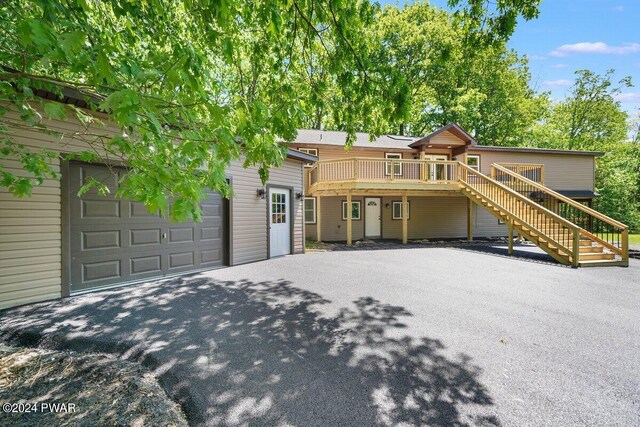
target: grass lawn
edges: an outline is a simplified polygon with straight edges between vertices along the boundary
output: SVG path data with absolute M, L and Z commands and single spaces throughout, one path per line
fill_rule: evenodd
M 635 245 L 640 246 L 640 234 L 629 234 L 629 244 L 631 245 Z M 603 233 L 597 233 L 598 236 L 604 239 L 606 239 L 606 235 Z M 611 235 L 608 236 L 611 237 Z

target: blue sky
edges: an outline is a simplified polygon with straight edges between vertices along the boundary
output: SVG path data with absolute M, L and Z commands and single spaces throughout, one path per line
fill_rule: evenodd
M 620 97 L 623 108 L 630 113 L 636 114 L 640 106 L 640 0 L 543 0 L 538 20 L 520 22 L 508 45 L 521 54 L 526 54 L 529 58 L 533 87 L 540 91 L 551 91 L 553 98 L 562 99 L 574 79 L 574 71 L 581 69 L 588 69 L 602 74 L 611 67 L 616 70 L 616 82 L 625 76 L 631 76 L 635 87 L 626 89 Z M 431 4 L 446 8 L 447 0 L 432 0 Z M 404 4 L 404 1 L 384 0 L 380 4 Z

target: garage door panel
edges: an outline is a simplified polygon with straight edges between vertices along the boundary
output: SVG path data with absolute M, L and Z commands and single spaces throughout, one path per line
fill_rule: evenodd
M 213 263 L 219 262 L 221 258 L 221 254 L 219 249 L 215 249 L 217 250 L 205 250 L 201 252 L 200 263 L 204 265 L 208 264 Z
M 169 243 L 185 242 L 194 243 L 194 230 L 192 226 L 188 228 L 169 228 L 169 232 L 168 236 L 169 240 Z
M 141 246 L 156 245 L 160 245 L 162 242 L 162 228 L 153 228 L 151 229 L 139 229 L 129 230 L 129 244 L 132 248 Z
M 202 216 L 205 218 L 220 218 L 222 215 L 222 209 L 223 209 L 221 201 L 220 203 L 212 204 L 208 204 L 202 205 L 201 210 L 202 208 Z
M 200 229 L 200 240 L 202 241 L 211 240 L 219 238 L 220 234 L 220 232 L 219 227 L 204 227 Z
M 130 259 L 130 271 L 131 275 L 137 275 L 143 273 L 152 273 L 154 272 L 160 274 L 162 273 L 162 258 L 160 254 L 154 256 L 147 256 L 135 257 Z
M 102 219 L 107 218 L 120 218 L 120 201 L 114 200 L 82 200 L 81 218 L 98 218 Z
M 150 218 L 148 217 L 162 218 L 159 210 L 155 212 L 149 212 L 147 208 L 145 207 L 143 203 L 129 201 L 127 203 L 129 215 L 129 218 L 135 219 L 136 218 Z
M 121 248 L 121 230 L 108 230 L 106 231 L 80 231 L 81 241 L 81 251 L 94 250 L 101 249 L 99 250 L 108 249 Z
M 191 267 L 195 266 L 194 261 L 195 257 L 194 256 L 194 251 L 189 252 L 173 253 L 169 255 L 169 266 L 168 264 L 169 269 L 182 268 L 187 267 Z
M 71 175 L 77 179 L 75 183 L 78 187 L 78 189 L 89 182 L 92 179 L 104 185 L 109 189 L 111 194 L 115 194 L 118 188 L 118 181 L 119 179 L 118 168 L 114 168 L 113 171 L 104 166 L 88 164 L 76 164 L 77 166 L 76 172 Z M 87 196 L 98 195 L 98 187 L 92 186 L 86 193 Z
M 173 223 L 160 216 L 159 212 L 149 213 L 142 203 L 126 200 L 114 200 L 113 195 L 117 189 L 117 179 L 104 167 L 70 162 L 69 171 L 71 177 L 69 186 L 70 278 L 72 292 L 93 289 L 134 280 L 161 277 L 169 273 L 175 273 L 223 265 L 223 218 L 224 212 L 223 198 L 218 194 L 212 192 L 202 206 L 204 214 L 202 223 Z M 81 186 L 92 174 L 109 185 L 113 193 L 105 197 L 89 192 L 78 198 L 77 193 Z
M 83 284 L 91 282 L 101 281 L 121 278 L 122 276 L 121 260 L 117 259 L 118 260 L 103 261 L 99 262 L 87 263 L 82 263 L 82 276 L 81 281 Z

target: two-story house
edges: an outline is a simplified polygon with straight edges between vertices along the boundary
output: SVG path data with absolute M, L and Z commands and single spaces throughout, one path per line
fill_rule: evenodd
M 319 241 L 345 241 L 349 244 L 359 239 L 400 239 L 405 243 L 410 239 L 439 238 L 465 238 L 522 235 L 561 262 L 574 265 L 626 264 L 627 260 L 626 226 L 593 210 L 591 205 L 594 198 L 595 158 L 604 153 L 596 152 L 505 147 L 481 146 L 461 127 L 452 123 L 424 137 L 413 137 L 385 135 L 371 141 L 368 134 L 357 134 L 351 150 L 345 150 L 346 132 L 312 130 L 300 130 L 291 148 L 319 157 L 319 162 L 305 166 L 305 233 L 307 238 Z

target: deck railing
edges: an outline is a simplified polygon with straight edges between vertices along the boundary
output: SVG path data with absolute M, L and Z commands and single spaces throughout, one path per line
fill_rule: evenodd
M 309 186 L 319 183 L 355 181 L 360 182 L 400 182 L 425 183 L 458 183 L 458 161 L 452 161 L 398 159 L 351 158 L 346 159 L 318 161 L 308 172 L 309 176 Z
M 622 261 L 628 261 L 628 227 L 624 224 L 601 213 L 583 204 L 571 199 L 498 164 L 492 164 L 492 176 L 496 176 L 496 180 L 522 195 L 580 227 L 582 235 L 603 245 L 621 257 Z
M 497 163 L 502 167 L 531 180 L 540 184 L 544 184 L 544 164 L 515 163 Z M 500 181 L 501 174 L 493 175 L 493 169 L 492 171 L 492 178 Z

